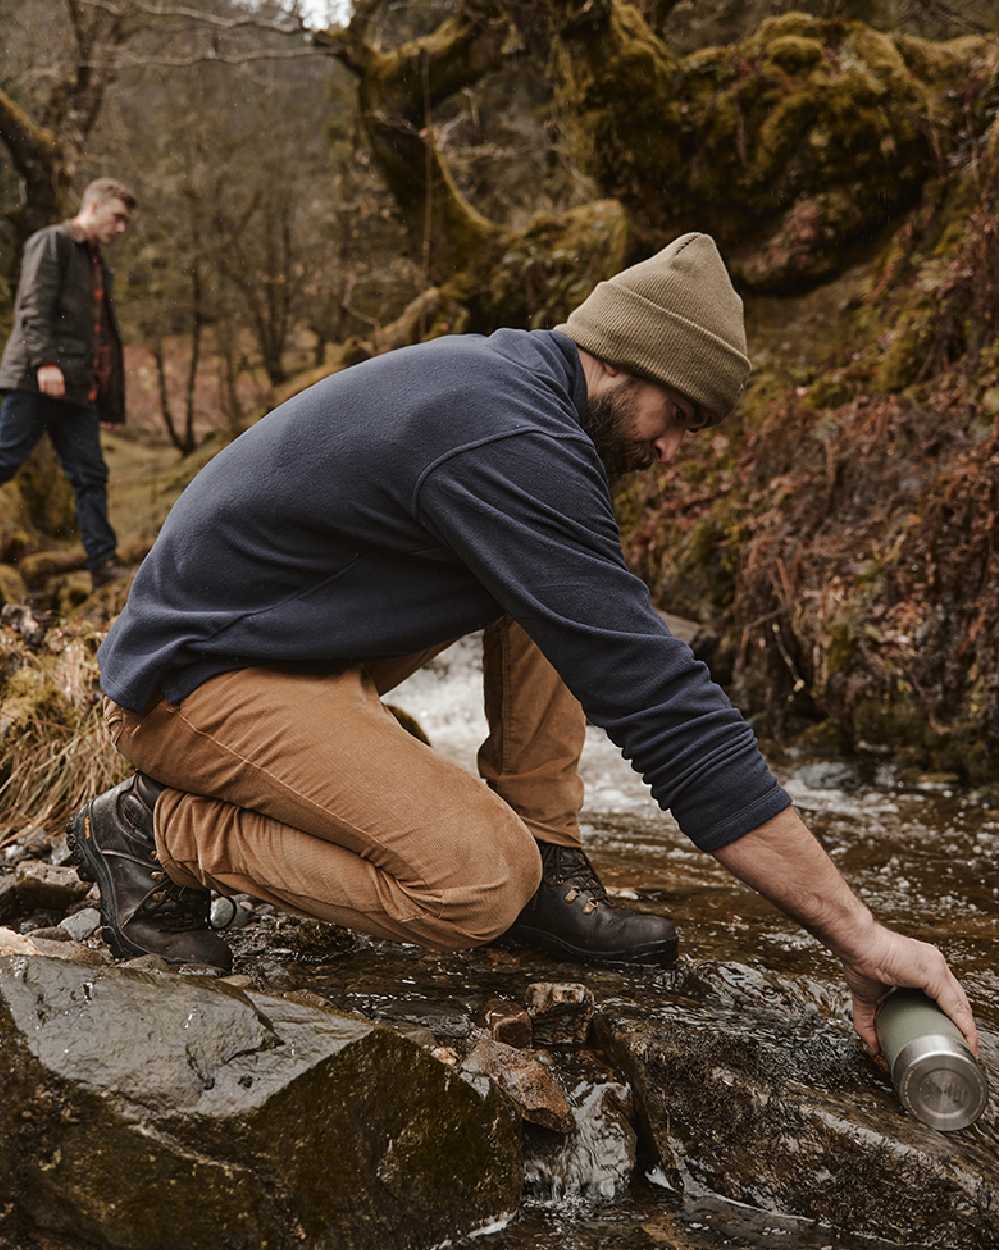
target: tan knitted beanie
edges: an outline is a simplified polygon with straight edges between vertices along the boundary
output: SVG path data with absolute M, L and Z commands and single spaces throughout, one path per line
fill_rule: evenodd
M 690 232 L 674 240 L 659 253 L 598 284 L 586 300 L 573 311 L 565 324 L 555 327 L 593 355 L 624 370 L 676 388 L 721 419 L 731 411 L 750 370 L 744 326 L 742 300 L 735 290 L 712 237 Z

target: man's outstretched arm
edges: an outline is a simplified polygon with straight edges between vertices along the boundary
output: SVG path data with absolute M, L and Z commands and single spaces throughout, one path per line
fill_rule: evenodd
M 751 832 L 712 853 L 735 877 L 747 884 L 814 935 L 844 963 L 846 979 L 853 995 L 853 1021 L 859 1035 L 875 1054 L 879 1048 L 874 1024 L 877 1005 L 890 988 L 897 986 L 920 989 L 933 998 L 964 1035 L 973 1053 L 977 1052 L 977 1033 L 969 1001 L 938 948 L 887 929 L 876 921 L 867 907 L 856 897 L 836 867 L 793 809 L 788 808 Z

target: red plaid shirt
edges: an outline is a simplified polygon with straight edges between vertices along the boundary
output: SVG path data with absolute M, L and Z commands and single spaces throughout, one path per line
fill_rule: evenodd
M 109 386 L 112 372 L 112 348 L 108 322 L 100 247 L 95 243 L 88 243 L 88 249 L 91 261 L 93 280 L 93 325 L 94 335 L 93 380 L 89 397 L 92 403 L 96 402 L 99 394 Z

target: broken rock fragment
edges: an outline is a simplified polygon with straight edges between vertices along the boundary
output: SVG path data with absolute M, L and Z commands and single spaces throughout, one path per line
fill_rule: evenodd
M 518 1003 L 494 997 L 487 1002 L 484 1012 L 484 1019 L 486 1027 L 495 1041 L 514 1047 L 524 1048 L 532 1046 L 533 1035 L 531 1018 L 525 1008 Z
M 463 1060 L 462 1067 L 468 1074 L 489 1076 L 516 1105 L 523 1119 L 562 1134 L 570 1132 L 574 1126 L 574 1119 L 565 1095 L 554 1072 L 530 1053 L 483 1037 Z
M 526 1008 L 531 1019 L 535 1045 L 550 1046 L 583 1045 L 587 1040 L 594 1011 L 593 994 L 585 985 L 573 983 L 534 983 L 528 986 L 526 993 Z

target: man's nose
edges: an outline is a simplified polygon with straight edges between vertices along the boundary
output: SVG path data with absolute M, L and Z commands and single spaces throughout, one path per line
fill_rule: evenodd
M 685 431 L 681 429 L 675 429 L 653 441 L 659 463 L 668 463 L 674 459 L 681 446 Z

